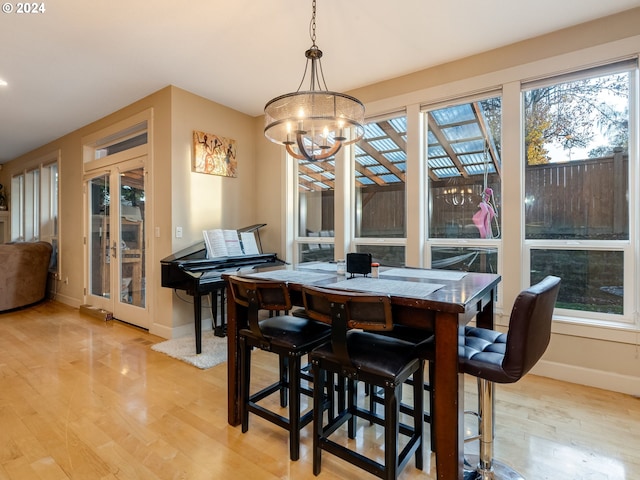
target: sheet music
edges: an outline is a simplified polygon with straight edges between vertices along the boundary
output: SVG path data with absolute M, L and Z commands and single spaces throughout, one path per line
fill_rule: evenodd
M 210 230 L 204 230 L 203 234 L 206 246 L 207 254 L 207 258 L 211 258 L 228 255 L 227 250 L 225 239 L 223 233 L 221 229 L 214 229 Z
M 253 232 L 242 232 L 240 233 L 244 254 L 259 254 L 260 252 L 256 240 L 255 233 Z
M 223 234 L 225 245 L 226 251 L 226 255 L 232 256 L 236 256 L 243 255 L 244 253 L 241 246 L 237 230 L 223 230 Z

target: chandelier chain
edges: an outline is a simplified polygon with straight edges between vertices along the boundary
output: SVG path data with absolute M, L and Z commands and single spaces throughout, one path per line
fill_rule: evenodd
M 345 94 L 329 91 L 326 84 L 321 59 L 323 54 L 316 44 L 316 0 L 312 0 L 312 15 L 309 25 L 309 34 L 313 44 L 305 53 L 306 61 L 303 76 L 296 92 L 279 96 L 268 102 L 265 107 L 265 136 L 270 140 L 285 146 L 287 153 L 295 159 L 314 162 L 333 158 L 343 145 L 348 145 L 358 141 L 364 134 L 364 105 L 357 99 Z M 301 90 L 308 76 L 309 84 L 308 90 Z
M 312 16 L 310 24 L 310 37 L 312 41 L 312 46 L 316 46 L 316 0 L 312 0 Z

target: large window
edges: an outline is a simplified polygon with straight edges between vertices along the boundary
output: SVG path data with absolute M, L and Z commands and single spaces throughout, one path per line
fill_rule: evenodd
M 523 94 L 525 170 L 524 229 L 531 284 L 552 272 L 562 277 L 563 282 L 558 301 L 558 308 L 582 311 L 581 315 L 590 316 L 587 312 L 619 316 L 625 316 L 625 305 L 632 305 L 632 298 L 624 299 L 634 291 L 632 275 L 626 276 L 625 268 L 632 268 L 633 249 L 630 241 L 629 178 L 630 90 L 635 65 L 625 63 L 526 85 Z M 627 277 L 632 283 L 624 282 Z
M 57 159 L 53 163 L 49 157 L 36 168 L 30 169 L 12 177 L 11 200 L 11 240 L 16 241 L 45 241 L 51 243 L 53 247 L 51 270 L 56 273 L 58 269 L 58 165 L 57 154 L 51 156 Z
M 625 329 L 637 324 L 640 313 L 640 230 L 638 146 L 639 100 L 638 58 L 634 58 L 614 63 L 555 74 L 551 63 L 545 77 L 533 66 L 522 66 L 522 81 L 509 73 L 502 85 L 484 77 L 408 94 L 404 106 L 376 102 L 365 127 L 365 136 L 332 162 L 298 162 L 297 176 L 298 198 L 296 243 L 303 258 L 334 260 L 334 243 L 341 252 L 369 252 L 383 265 L 403 265 L 501 274 L 498 308 L 507 310 L 516 293 L 551 273 L 562 278 L 555 318 L 576 335 L 590 334 L 603 325 Z
M 297 246 L 298 262 L 323 261 L 334 261 L 334 255 L 335 159 L 321 161 L 298 160 L 298 175 L 297 180 L 298 189 Z
M 497 96 L 487 96 L 463 103 L 426 110 L 424 114 L 427 133 L 427 158 L 429 183 L 429 254 L 432 267 L 458 270 L 497 273 L 498 253 L 501 230 L 500 206 L 501 188 L 501 98 Z
M 402 266 L 405 262 L 406 216 L 406 164 L 407 120 L 404 114 L 371 120 L 366 124 L 364 137 L 355 145 L 354 192 L 355 196 L 353 204 L 356 251 L 372 253 L 374 261 L 385 265 Z

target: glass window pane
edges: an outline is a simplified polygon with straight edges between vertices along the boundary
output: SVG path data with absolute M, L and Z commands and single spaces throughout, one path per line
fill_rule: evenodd
M 40 174 L 39 170 L 33 170 L 25 173 L 25 187 L 24 206 L 25 210 L 24 217 L 24 241 L 34 241 L 39 240 L 39 221 L 40 191 Z
M 58 170 L 57 163 L 42 166 L 41 173 L 41 200 L 40 223 L 40 239 L 47 242 L 51 243 L 53 247 L 52 257 L 50 267 L 50 271 L 57 272 L 57 257 L 58 251 L 57 247 L 58 223 Z
M 498 248 L 469 247 L 457 247 L 447 246 L 445 247 L 431 247 L 431 267 L 437 269 L 455 270 L 482 273 L 498 273 Z
M 299 237 L 320 236 L 328 236 L 333 237 L 334 221 L 335 160 L 329 160 L 312 162 L 305 160 L 298 160 L 298 233 Z
M 13 177 L 12 176 L 11 199 L 11 241 L 24 241 L 25 205 L 25 179 L 24 175 L 18 175 Z
M 501 184 L 500 174 L 501 164 L 501 97 L 495 97 L 479 101 L 433 110 L 427 112 L 428 137 L 427 158 L 429 173 L 429 238 L 498 238 L 500 234 L 500 219 L 499 215 Z
M 393 266 L 400 267 L 405 266 L 405 246 L 380 245 L 358 245 L 356 249 L 358 253 L 372 253 L 372 261 L 385 266 Z
M 629 112 L 630 73 L 624 72 L 551 85 L 524 92 L 525 149 L 526 153 L 525 178 L 525 233 L 527 239 L 575 239 L 616 240 L 629 238 L 628 170 Z
M 121 282 L 119 300 L 122 302 L 144 308 L 146 303 L 145 294 L 146 277 L 145 266 L 145 258 L 146 252 L 144 239 L 145 213 L 145 199 L 144 168 L 137 168 L 120 173 L 120 243 L 119 266 Z
M 406 131 L 406 115 L 378 120 L 366 124 L 364 137 L 356 144 L 354 181 L 355 185 L 355 236 L 374 238 L 406 238 L 405 211 Z
M 317 261 L 328 262 L 334 260 L 334 245 L 326 243 L 304 243 L 298 242 L 298 255 L 299 263 L 312 262 Z
M 560 277 L 562 281 L 558 299 L 556 306 L 560 308 L 623 315 L 623 302 L 624 254 L 620 251 L 557 250 L 532 249 L 531 254 L 531 272 L 530 281 L 532 285 L 540 281 L 547 275 L 555 275 Z
M 138 146 L 147 144 L 148 140 L 147 129 L 147 122 L 145 121 L 100 139 L 94 143 L 94 160 L 101 159 L 114 154 L 134 148 Z M 86 158 L 84 162 L 92 160 L 90 158 Z
M 90 250 L 90 294 L 110 299 L 110 264 L 112 256 L 112 250 L 109 237 L 110 209 L 110 186 L 108 174 L 90 180 L 89 186 L 90 204 L 90 217 L 91 227 L 89 252 Z

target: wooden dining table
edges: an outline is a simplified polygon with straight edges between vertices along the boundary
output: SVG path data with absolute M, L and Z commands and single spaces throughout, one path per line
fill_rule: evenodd
M 479 273 L 407 268 L 380 267 L 379 278 L 337 275 L 334 263 L 315 263 L 255 270 L 240 275 L 282 281 L 287 283 L 294 304 L 301 305 L 301 288 L 306 285 L 389 294 L 391 298 L 394 323 L 431 330 L 435 336 L 435 378 L 431 380 L 436 385 L 432 408 L 435 413 L 435 447 L 437 478 L 445 480 L 464 479 L 464 375 L 458 370 L 458 344 L 459 328 L 475 318 L 477 325 L 486 328 L 494 328 L 494 306 L 500 275 Z M 227 295 L 228 383 L 228 424 L 235 426 L 240 424 L 239 401 L 240 383 L 238 333 L 246 324 L 246 311 L 236 305 Z

